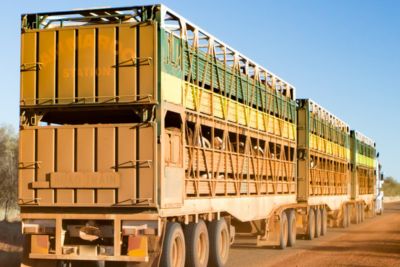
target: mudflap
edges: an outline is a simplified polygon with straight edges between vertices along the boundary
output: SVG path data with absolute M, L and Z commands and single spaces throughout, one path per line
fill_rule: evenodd
M 264 235 L 258 235 L 257 238 L 257 246 L 278 246 L 279 244 L 280 230 L 281 230 L 280 215 L 276 214 L 267 219 Z

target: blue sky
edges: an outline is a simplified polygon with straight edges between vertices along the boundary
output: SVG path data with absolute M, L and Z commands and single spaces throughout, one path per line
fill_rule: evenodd
M 295 86 L 299 98 L 311 98 L 347 122 L 351 127 L 364 133 L 376 141 L 386 175 L 391 175 L 400 178 L 400 147 L 399 143 L 400 123 L 400 109 L 399 105 L 400 85 L 400 1 L 392 0 L 371 1 L 351 0 L 324 1 L 320 0 L 298 1 L 293 0 L 259 1 L 232 1 L 224 0 L 184 1 L 164 0 L 164 4 L 258 63 L 275 73 Z M 75 8 L 109 6 L 118 6 L 155 3 L 154 1 L 87 1 L 83 0 L 33 1 L 21 0 L 9 2 L 1 17 L 2 33 L 3 38 L 0 44 L 1 101 L 0 110 L 0 124 L 5 123 L 18 128 L 20 14 L 30 12 L 67 10 Z

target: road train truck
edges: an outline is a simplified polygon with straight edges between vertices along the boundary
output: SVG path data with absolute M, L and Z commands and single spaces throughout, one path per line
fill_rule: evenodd
M 21 18 L 21 70 L 19 177 L 19 199 L 24 240 L 22 266 L 80 266 L 95 262 L 107 266 L 124 266 L 140 263 L 151 266 L 225 266 L 235 233 L 252 233 L 257 245 L 284 248 L 295 244 L 297 234 L 311 239 L 326 233 L 328 225 L 345 227 L 352 221 L 357 223 L 363 220 L 364 213 L 373 209 L 375 181 L 374 168 L 375 150 L 373 141 L 358 132 L 351 131 L 348 125 L 310 99 L 295 99 L 295 87 L 177 14 L 163 5 L 115 8 L 106 8 L 47 13 L 24 14 Z

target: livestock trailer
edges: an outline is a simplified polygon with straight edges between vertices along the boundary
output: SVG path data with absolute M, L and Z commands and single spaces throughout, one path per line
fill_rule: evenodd
M 374 160 L 373 153 L 351 152 L 359 137 L 352 138 L 349 126 L 314 102 L 306 99 L 295 101 L 295 87 L 177 14 L 163 5 L 153 5 L 29 14 L 21 16 L 21 78 L 19 180 L 19 203 L 21 207 L 22 229 L 25 239 L 22 266 L 78 265 L 85 261 L 103 262 L 107 266 L 141 263 L 166 266 L 190 266 L 225 265 L 236 232 L 252 232 L 260 246 L 294 246 L 297 233 L 303 233 L 310 239 L 325 233 L 328 223 L 347 225 L 352 218 L 358 222 L 362 207 L 369 205 L 373 177 L 361 170 Z

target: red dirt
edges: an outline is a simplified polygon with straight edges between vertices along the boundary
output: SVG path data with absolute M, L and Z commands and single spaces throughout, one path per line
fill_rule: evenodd
M 258 248 L 253 245 L 253 249 L 249 243 L 244 246 L 241 244 L 244 240 L 239 240 L 239 244 L 233 246 L 228 264 L 229 267 L 240 266 L 271 266 L 280 267 L 284 266 L 313 267 L 348 266 L 365 267 L 369 266 L 373 267 L 378 266 L 400 266 L 400 203 L 393 203 L 385 205 L 386 209 L 383 215 L 368 219 L 360 225 L 353 225 L 346 229 L 329 229 L 327 235 L 312 241 L 298 240 L 295 248 L 289 248 L 284 251 L 273 249 Z

